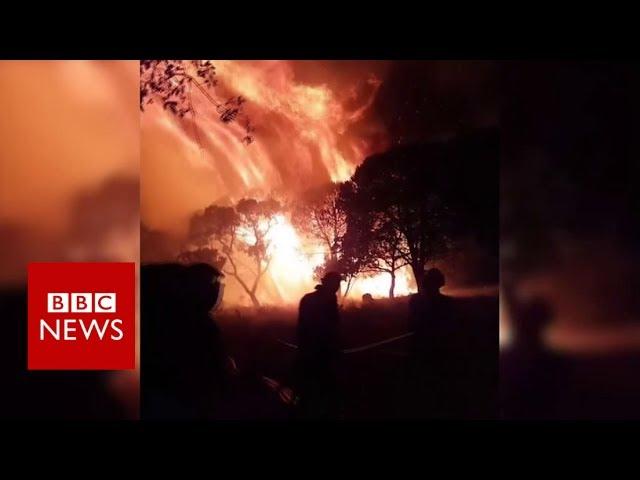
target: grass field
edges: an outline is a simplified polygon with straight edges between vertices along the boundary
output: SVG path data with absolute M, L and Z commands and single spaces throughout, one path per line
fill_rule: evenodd
M 285 345 L 281 341 L 294 344 L 297 312 L 295 307 L 266 307 L 259 309 L 222 309 L 215 317 L 222 330 L 228 352 L 236 360 L 244 385 L 258 384 L 264 375 L 286 384 L 295 357 L 295 349 Z M 460 328 L 460 353 L 464 367 L 461 373 L 461 399 L 465 406 L 463 416 L 467 418 L 490 418 L 496 415 L 495 394 L 497 390 L 498 360 L 498 297 L 489 293 L 475 296 L 463 295 L 454 297 L 455 318 Z M 401 418 L 407 415 L 406 406 L 412 401 L 402 383 L 407 362 L 408 338 L 357 353 L 343 354 L 339 374 L 343 397 L 344 419 Z M 408 297 L 377 300 L 371 305 L 348 304 L 341 309 L 341 340 L 344 349 L 358 347 L 399 335 L 407 332 Z M 260 392 L 248 393 L 253 388 L 247 387 L 247 394 L 254 397 L 239 416 L 253 417 L 279 415 L 277 406 L 265 413 L 259 403 L 271 401 Z M 430 418 L 430 411 L 417 411 L 419 416 Z

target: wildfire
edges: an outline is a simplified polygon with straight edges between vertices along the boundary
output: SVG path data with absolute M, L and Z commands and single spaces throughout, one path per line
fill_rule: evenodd
M 264 220 L 260 226 L 261 230 L 266 233 L 265 240 L 268 244 L 269 264 L 267 283 L 264 288 L 267 292 L 266 299 L 278 298 L 281 302 L 291 304 L 297 302 L 303 294 L 311 291 L 316 283 L 313 276 L 316 267 L 322 264 L 324 259 L 324 253 L 320 246 L 300 235 L 285 214 L 277 214 L 270 221 Z M 375 297 L 388 297 L 391 279 L 387 273 L 380 273 L 370 276 L 364 276 L 354 281 L 347 298 L 359 299 L 363 294 L 368 293 Z M 396 278 L 395 291 L 396 295 L 407 295 L 411 293 L 410 283 L 411 274 L 407 268 L 397 271 Z M 250 245 L 255 242 L 255 236 L 252 232 L 243 230 L 238 233 L 241 240 Z M 344 295 L 345 287 L 343 283 L 342 291 Z
M 162 151 L 186 158 L 188 168 L 169 168 L 173 175 L 158 183 L 162 174 L 155 168 L 154 174 L 143 175 L 143 206 L 151 196 L 158 202 L 169 202 L 157 222 L 160 229 L 170 223 L 165 212 L 173 212 L 174 221 L 185 224 L 191 214 L 209 204 L 218 202 L 233 203 L 244 197 L 265 198 L 276 192 L 284 196 L 326 183 L 347 180 L 366 156 L 383 147 L 386 137 L 384 127 L 368 114 L 382 82 L 372 73 L 342 79 L 342 85 L 303 81 L 296 77 L 296 68 L 306 66 L 288 61 L 214 61 L 218 85 L 212 93 L 218 103 L 223 103 L 227 98 L 243 96 L 246 115 L 255 127 L 254 140 L 249 146 L 240 141 L 246 133 L 242 118 L 227 124 L 220 121 L 219 114 L 204 95 L 195 89 L 190 93 L 196 115 L 179 119 L 157 107 L 152 117 L 143 116 L 143 126 L 148 136 L 149 148 L 156 148 L 150 133 L 157 128 L 165 146 Z M 258 295 L 264 303 L 296 303 L 302 294 L 314 289 L 314 268 L 323 262 L 325 253 L 321 247 L 300 235 L 284 214 L 275 217 L 269 233 L 271 259 L 266 277 L 260 284 Z M 356 298 L 365 293 L 387 297 L 391 278 L 387 273 L 357 279 L 348 297 Z M 409 293 L 410 276 L 409 272 L 398 272 L 395 291 L 400 295 Z M 246 302 L 241 291 L 234 289 L 234 279 L 229 279 L 227 293 L 230 301 Z M 150 217 L 159 214 L 143 209 L 143 216 Z M 241 233 L 246 243 L 251 243 L 250 233 Z M 182 183 L 189 184 L 189 189 L 175 186 Z
M 358 278 L 355 283 L 352 289 L 353 293 L 353 297 L 359 297 L 365 293 L 369 293 L 374 297 L 388 297 L 391 283 L 391 276 L 387 273 L 379 273 L 372 276 Z M 404 267 L 396 273 L 396 278 L 394 291 L 396 296 L 402 296 L 412 294 L 411 281 L 411 273 L 408 267 Z M 350 292 L 349 296 L 352 296 Z
M 335 182 L 347 180 L 370 151 L 370 146 L 361 138 L 348 135 L 349 126 L 361 120 L 372 104 L 381 82 L 372 75 L 359 81 L 369 87 L 369 93 L 349 110 L 342 105 L 348 101 L 352 104 L 357 97 L 355 86 L 342 98 L 325 84 L 311 85 L 297 82 L 291 64 L 285 61 L 246 62 L 242 61 L 215 61 L 217 75 L 220 83 L 230 95 L 240 95 L 247 99 L 248 114 L 258 126 L 257 141 L 247 148 L 237 142 L 241 126 L 235 125 L 235 131 L 212 118 L 210 123 L 215 126 L 207 136 L 227 158 L 241 179 L 245 190 L 255 189 L 265 191 L 295 181 L 294 188 L 313 182 L 320 182 L 319 174 L 326 175 L 325 179 Z M 275 293 L 268 298 L 276 297 L 287 303 L 296 302 L 303 293 L 312 289 L 315 282 L 313 278 L 314 269 L 323 262 L 323 251 L 319 246 L 300 236 L 285 215 L 279 215 L 274 219 L 268 235 L 271 257 L 266 289 Z M 355 280 L 350 296 L 358 297 L 366 292 L 379 297 L 388 295 L 391 279 L 386 273 Z M 410 272 L 400 271 L 396 281 L 396 292 L 400 295 L 409 293 Z
M 343 181 L 349 178 L 358 164 L 370 153 L 367 145 L 357 138 L 350 138 L 346 133 L 350 125 L 362 119 L 364 113 L 371 106 L 381 82 L 374 77 L 367 78 L 363 83 L 370 87 L 368 95 L 352 110 L 344 109 L 342 99 L 326 85 L 312 85 L 297 83 L 290 63 L 285 61 L 244 62 L 240 61 L 215 61 L 218 78 L 232 94 L 242 96 L 248 100 L 248 109 L 251 116 L 256 118 L 260 135 L 270 139 L 276 138 L 284 143 L 285 151 L 271 153 L 277 155 L 287 155 L 292 170 L 279 168 L 278 175 L 281 181 L 288 181 L 295 172 L 317 174 L 319 166 L 333 182 Z M 252 165 L 261 165 L 270 154 L 258 148 Z M 258 185 L 261 179 L 256 178 Z
M 314 269 L 323 261 L 322 255 L 309 254 L 296 230 L 285 216 L 281 214 L 275 216 L 275 221 L 270 230 L 268 236 L 270 243 L 270 253 L 271 257 L 270 270 L 270 279 L 280 298 L 287 303 L 295 303 L 303 292 L 312 288 L 314 283 L 313 276 Z

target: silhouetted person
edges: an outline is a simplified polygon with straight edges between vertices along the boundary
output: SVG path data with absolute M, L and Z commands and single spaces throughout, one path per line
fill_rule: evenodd
M 441 336 L 446 335 L 451 319 L 451 299 L 440 292 L 445 283 L 445 277 L 439 269 L 433 268 L 426 271 L 423 276 L 421 288 L 417 294 L 411 296 L 409 303 L 409 329 L 414 332 L 413 343 L 414 354 L 424 354 L 441 346 Z
M 93 371 L 30 371 L 26 369 L 27 357 L 27 285 L 8 289 L 0 287 L 0 316 L 3 328 L 0 338 L 0 419 L 19 419 L 36 420 L 40 419 L 71 420 L 120 420 L 127 419 L 127 413 L 110 387 L 108 383 L 113 372 Z
M 366 293 L 362 295 L 362 302 L 363 306 L 372 306 L 375 302 L 375 301 L 370 293 Z
M 295 386 L 300 396 L 300 408 L 302 415 L 318 417 L 335 415 L 337 411 L 337 384 L 336 371 L 339 351 L 339 313 L 336 295 L 342 280 L 340 273 L 330 272 L 324 276 L 314 292 L 305 295 L 300 301 L 297 331 L 298 352 L 294 375 Z
M 522 303 L 518 302 L 510 295 L 506 294 L 511 313 L 512 343 L 501 353 L 500 366 L 500 405 L 503 418 L 514 419 L 550 419 L 559 417 L 558 391 L 562 388 L 561 381 L 563 373 L 563 363 L 560 357 L 546 348 L 543 337 L 544 332 L 553 319 L 553 312 L 548 303 L 538 297 Z
M 454 387 L 458 376 L 456 355 L 464 355 L 465 352 L 455 351 L 459 344 L 457 326 L 453 318 L 452 299 L 439 291 L 445 285 L 445 277 L 439 269 L 431 268 L 424 273 L 419 291 L 409 299 L 409 329 L 414 332 L 410 353 L 409 378 L 413 392 L 414 407 L 418 410 L 415 414 L 421 416 L 455 416 L 456 395 Z
M 143 266 L 141 274 L 142 296 L 142 346 L 143 418 L 212 418 L 226 387 L 225 358 L 220 332 L 210 313 L 221 297 L 220 272 L 208 264 L 197 264 L 189 266 L 173 264 Z

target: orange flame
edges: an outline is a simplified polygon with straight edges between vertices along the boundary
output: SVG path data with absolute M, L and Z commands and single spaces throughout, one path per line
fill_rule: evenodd
M 245 97 L 248 101 L 248 109 L 251 116 L 256 118 L 259 133 L 265 130 L 265 123 L 269 121 L 269 136 L 275 135 L 286 142 L 286 154 L 290 156 L 293 169 L 304 173 L 313 171 L 313 162 L 319 162 L 330 180 L 336 182 L 348 179 L 356 167 L 369 152 L 361 139 L 350 138 L 346 133 L 350 125 L 360 120 L 372 104 L 381 82 L 375 77 L 366 78 L 365 84 L 371 86 L 368 97 L 354 111 L 347 111 L 334 91 L 326 85 L 311 85 L 296 83 L 290 61 L 276 61 L 247 62 L 239 61 L 216 61 L 215 65 L 220 82 L 233 94 Z M 259 148 L 250 165 L 263 165 L 267 153 Z M 253 168 L 245 165 L 253 174 L 254 186 L 259 186 L 266 176 L 260 177 Z
M 266 300 L 266 303 L 273 303 L 276 299 L 283 303 L 292 304 L 297 302 L 304 293 L 312 290 L 316 282 L 313 277 L 315 268 L 323 263 L 324 253 L 319 245 L 299 234 L 285 214 L 278 214 L 271 221 L 270 227 L 266 225 L 266 219 L 261 227 L 262 231 L 267 231 L 265 239 L 269 246 L 270 265 L 266 285 L 262 286 L 260 297 Z M 364 276 L 355 280 L 348 294 L 349 299 L 359 299 L 363 294 L 368 293 L 375 297 L 386 297 L 389 293 L 391 278 L 387 273 L 380 273 L 369 276 Z M 411 271 L 406 267 L 396 273 L 395 293 L 400 296 L 411 294 Z M 247 244 L 254 244 L 255 236 L 249 231 L 241 230 L 238 237 Z M 227 303 L 242 303 L 232 292 L 232 297 L 227 299 Z M 343 283 L 342 294 L 346 289 Z
M 155 108 L 155 120 L 146 120 L 146 129 L 159 128 L 177 142 L 193 173 L 186 179 L 194 187 L 187 193 L 183 186 L 179 191 L 181 196 L 167 205 L 167 210 L 176 211 L 179 201 L 185 204 L 180 220 L 184 226 L 191 213 L 211 203 L 232 203 L 244 197 L 262 198 L 280 192 L 291 193 L 332 181 L 337 182 L 349 179 L 357 166 L 382 143 L 371 138 L 386 138 L 385 130 L 368 115 L 382 81 L 372 74 L 354 78 L 348 88 L 338 88 L 324 83 L 312 84 L 297 80 L 293 61 L 228 61 L 214 61 L 218 83 L 215 100 L 221 103 L 233 96 L 244 96 L 246 113 L 256 127 L 255 140 L 250 146 L 239 141 L 245 134 L 245 127 L 240 120 L 227 124 L 221 122 L 209 99 L 194 89 L 192 99 L 196 112 L 195 121 L 190 118 L 178 120 L 168 113 Z M 278 215 L 269 233 L 271 261 L 268 274 L 259 288 L 258 296 L 265 303 L 295 303 L 303 293 L 312 289 L 314 268 L 323 262 L 325 253 L 320 246 L 299 234 L 285 215 Z M 388 295 L 390 277 L 387 273 L 356 280 L 349 296 L 357 297 L 366 292 L 379 297 Z M 168 180 L 165 189 L 158 185 L 151 186 L 145 191 L 145 178 L 143 174 L 143 196 L 153 189 L 157 199 L 167 197 L 180 179 Z M 248 301 L 232 279 L 228 279 L 227 299 L 229 303 L 244 303 Z M 411 276 L 409 270 L 398 273 L 396 290 L 399 295 L 410 293 Z M 148 217 L 159 214 L 150 210 Z M 143 197 L 143 218 L 146 211 Z

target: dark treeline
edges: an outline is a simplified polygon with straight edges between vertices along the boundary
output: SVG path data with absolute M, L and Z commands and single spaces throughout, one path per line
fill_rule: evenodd
M 179 261 L 190 263 L 201 261 L 211 264 L 238 282 L 255 306 L 260 306 L 259 293 L 260 282 L 269 268 L 271 241 L 269 235 L 277 213 L 288 212 L 296 229 L 323 245 L 325 252 L 324 262 L 315 273 L 319 279 L 325 271 L 339 270 L 346 279 L 346 295 L 355 278 L 386 271 L 390 277 L 389 297 L 393 297 L 396 271 L 409 264 L 418 286 L 425 267 L 449 254 L 463 250 L 463 241 L 473 241 L 485 254 L 483 281 L 497 281 L 498 265 L 498 171 L 499 137 L 497 129 L 480 129 L 471 131 L 448 139 L 392 148 L 386 152 L 368 157 L 356 170 L 350 180 L 341 184 L 331 184 L 307 191 L 290 203 L 281 203 L 271 199 L 262 200 L 244 199 L 231 206 L 211 205 L 191 217 L 188 236 L 177 257 Z M 245 254 L 254 268 L 249 272 L 239 266 L 238 254 Z
M 471 238 L 478 242 L 492 259 L 487 277 L 497 281 L 498 223 L 497 209 L 498 201 L 497 171 L 498 167 L 499 137 L 497 130 L 478 130 L 449 140 L 395 148 L 385 153 L 368 158 L 356 171 L 351 180 L 341 187 L 341 198 L 347 212 L 348 229 L 345 238 L 346 258 L 379 264 L 381 258 L 393 259 L 395 255 L 401 263 L 410 265 L 418 285 L 424 268 L 433 261 L 458 248 L 461 240 Z
M 494 416 L 497 363 L 497 298 L 459 299 L 439 292 L 447 283 L 445 274 L 433 266 L 474 243 L 485 253 L 484 281 L 498 281 L 498 130 L 473 130 L 450 138 L 404 146 L 399 145 L 364 160 L 348 181 L 319 187 L 288 201 L 245 198 L 232 205 L 211 204 L 191 217 L 188 235 L 170 264 L 143 266 L 141 277 L 143 327 L 143 418 L 490 418 Z M 270 309 L 260 303 L 260 284 L 270 266 L 274 240 L 269 233 L 285 213 L 300 233 L 312 238 L 325 248 L 324 264 L 315 272 L 321 283 L 301 299 L 296 323 L 283 321 L 294 314 L 292 309 L 269 316 Z M 393 297 L 394 274 L 406 265 L 412 270 L 419 293 L 408 298 L 379 301 L 370 297 L 360 305 L 339 305 L 337 295 L 342 286 L 347 291 L 355 278 L 385 272 L 390 276 L 389 297 Z M 221 300 L 220 272 L 238 283 L 255 306 L 244 313 L 230 308 L 211 314 Z M 400 335 L 405 339 L 409 330 L 412 340 L 382 348 L 367 346 L 366 342 Z M 144 242 L 158 240 L 156 232 L 144 231 Z M 157 244 L 167 249 L 168 240 Z

